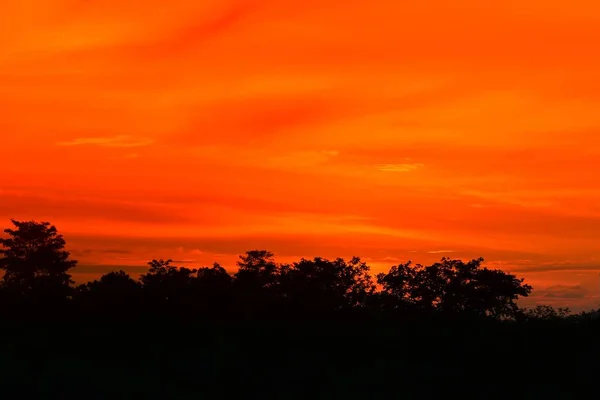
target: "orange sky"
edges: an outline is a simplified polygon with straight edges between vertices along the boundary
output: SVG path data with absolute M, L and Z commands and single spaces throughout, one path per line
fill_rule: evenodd
M 255 247 L 271 249 L 283 261 L 302 256 L 362 256 L 378 270 L 407 259 L 427 263 L 443 257 L 485 257 L 489 264 L 520 273 L 538 290 L 530 302 L 570 306 L 575 309 L 599 306 L 600 268 L 596 252 L 600 247 L 600 112 L 600 5 L 590 0 L 484 2 L 477 0 L 436 1 L 280 0 L 4 0 L 0 19 L 0 146 L 4 168 L 0 181 L 0 218 L 8 226 L 8 218 L 50 220 L 64 233 L 74 256 L 81 261 L 77 280 L 84 280 L 119 266 L 136 274 L 148 259 L 164 257 L 196 265 L 217 260 L 231 267 L 238 253 Z

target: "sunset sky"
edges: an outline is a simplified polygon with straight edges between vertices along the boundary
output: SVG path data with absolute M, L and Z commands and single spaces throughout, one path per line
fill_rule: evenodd
M 9 218 L 49 220 L 64 234 L 74 258 L 81 261 L 75 279 L 84 281 L 119 267 L 137 276 L 151 258 L 172 258 L 181 265 L 198 266 L 218 261 L 230 269 L 243 251 L 260 247 L 273 251 L 280 261 L 316 256 L 362 256 L 377 272 L 403 261 L 432 262 L 445 256 L 456 258 L 484 257 L 489 265 L 519 274 L 537 289 L 528 304 L 570 305 L 575 311 L 600 305 L 600 51 L 600 5 L 590 0 L 506 0 L 492 3 L 479 0 L 360 1 L 356 0 L 4 0 L 0 17 L 0 146 L 3 168 L 0 178 L 0 226 L 9 227 Z

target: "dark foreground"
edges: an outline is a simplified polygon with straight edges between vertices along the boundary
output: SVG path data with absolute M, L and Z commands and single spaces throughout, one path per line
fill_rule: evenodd
M 577 399 L 597 396 L 597 369 L 600 353 L 598 323 L 573 324 L 561 322 L 520 325 L 481 322 L 476 324 L 423 321 L 399 323 L 372 320 L 316 321 L 192 322 L 188 320 L 171 318 L 150 319 L 128 318 L 119 322 L 103 320 L 38 322 L 4 321 L 0 327 L 2 345 L 0 377 L 4 399 L 42 398 L 47 399 L 183 399 L 244 397 L 249 398 L 416 398 L 490 398 Z

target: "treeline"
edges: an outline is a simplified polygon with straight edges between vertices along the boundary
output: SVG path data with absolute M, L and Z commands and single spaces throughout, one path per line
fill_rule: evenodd
M 314 318 L 350 315 L 390 316 L 411 318 L 436 317 L 459 319 L 485 319 L 518 321 L 566 318 L 570 312 L 565 309 L 556 310 L 548 306 L 540 306 L 533 310 L 519 308 L 517 300 L 530 294 L 533 288 L 513 274 L 483 266 L 483 259 L 474 259 L 467 262 L 445 258 L 433 265 L 425 266 L 408 263 L 394 266 L 387 272 L 372 276 L 369 266 L 359 258 L 330 260 L 318 257 L 287 264 L 276 263 L 272 253 L 264 250 L 251 250 L 240 256 L 235 273 L 231 274 L 219 265 L 194 269 L 175 266 L 171 260 L 153 260 L 148 263 L 148 271 L 137 279 L 122 271 L 109 272 L 96 280 L 76 287 L 69 274 L 77 264 L 65 249 L 65 240 L 49 222 L 11 220 L 15 228 L 5 229 L 5 237 L 0 239 L 0 269 L 4 271 L 0 288 L 1 309 L 6 313 L 12 310 L 73 310 L 91 314 L 124 315 L 162 313 L 215 318 L 290 317 Z M 581 314 L 575 317 L 591 317 L 592 314 Z
M 176 266 L 169 260 L 152 260 L 141 277 L 132 277 L 122 271 L 109 272 L 93 282 L 75 286 L 69 273 L 78 265 L 64 249 L 65 240 L 50 223 L 12 221 L 14 226 L 0 241 L 0 267 L 4 272 L 0 287 L 0 340 L 3 344 L 0 366 L 0 382 L 4 398 L 138 398 L 151 399 L 243 396 L 261 398 L 355 397 L 416 399 L 449 397 L 486 399 L 499 398 L 585 398 L 597 386 L 595 364 L 600 352 L 598 341 L 600 324 L 591 321 L 592 313 L 568 317 L 568 311 L 542 306 L 530 311 L 519 308 L 517 299 L 528 296 L 533 289 L 517 276 L 484 267 L 481 259 L 466 261 L 444 259 L 430 266 L 403 264 L 394 266 L 387 272 L 372 276 L 368 265 L 356 257 L 350 260 L 303 259 L 289 264 L 277 263 L 268 251 L 253 249 L 240 257 L 237 271 L 231 275 L 219 265 L 194 269 Z

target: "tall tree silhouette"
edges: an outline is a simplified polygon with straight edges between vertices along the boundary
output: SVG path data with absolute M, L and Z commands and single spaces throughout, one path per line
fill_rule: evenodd
M 11 296 L 48 301 L 53 300 L 65 300 L 71 292 L 73 282 L 68 271 L 77 265 L 77 261 L 69 259 L 70 253 L 64 250 L 65 242 L 63 236 L 58 233 L 56 227 L 47 222 L 26 221 L 22 222 L 12 219 L 12 223 L 16 229 L 8 229 L 4 231 L 8 237 L 0 239 L 1 250 L 0 267 L 4 272 L 2 280 L 2 286 Z

